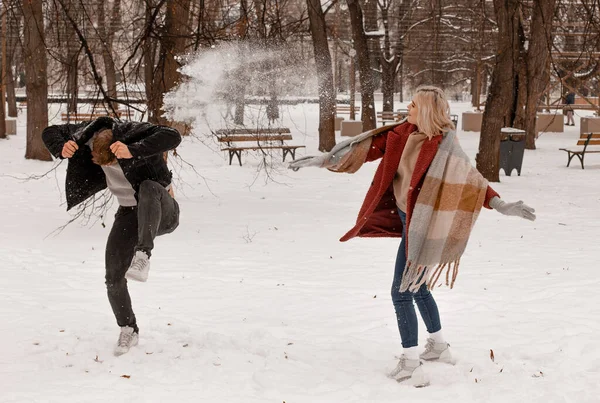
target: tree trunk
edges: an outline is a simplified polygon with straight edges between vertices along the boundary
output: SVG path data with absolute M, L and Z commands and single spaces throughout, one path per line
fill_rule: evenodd
M 116 73 L 115 62 L 113 56 L 113 42 L 115 29 L 120 26 L 121 0 L 114 0 L 110 20 L 107 28 L 105 15 L 104 0 L 99 0 L 97 5 L 98 13 L 98 30 L 102 44 L 102 54 L 105 73 L 107 93 L 112 100 L 117 99 L 117 94 Z M 106 106 L 111 110 L 117 109 L 118 105 L 115 101 Z
M 66 40 L 64 45 L 66 52 L 65 58 L 60 59 L 66 70 L 67 81 L 66 84 L 67 106 L 67 112 L 72 113 L 77 113 L 78 105 L 78 93 L 79 85 L 78 81 L 79 67 L 79 57 L 81 46 L 75 29 L 69 19 L 80 22 L 79 2 L 72 0 L 68 0 L 61 3 L 64 13 L 68 16 L 64 19 Z
M 6 74 L 6 86 L 8 109 L 8 117 L 17 117 L 18 113 L 15 90 L 15 78 L 13 74 L 13 68 L 17 65 L 16 61 L 17 57 L 16 52 L 19 39 L 19 32 L 18 11 L 19 7 L 15 7 L 14 2 L 11 1 L 8 5 L 12 8 L 7 15 L 7 28 L 8 32 L 7 39 L 7 57 L 8 55 Z M 12 62 L 8 62 L 9 59 Z
M 237 68 L 235 72 L 235 77 L 233 80 L 233 97 L 235 109 L 233 118 L 236 125 L 244 125 L 245 107 L 245 94 L 246 84 L 248 78 L 246 73 L 246 54 L 249 50 L 240 44 L 239 49 L 239 53 L 240 67 Z
M 363 24 L 362 10 L 357 0 L 347 0 L 348 8 L 350 15 L 352 31 L 352 35 L 357 58 L 361 90 L 362 108 L 361 119 L 363 123 L 363 130 L 369 130 L 375 128 L 376 124 L 374 102 L 374 85 L 372 77 L 371 65 L 366 37 Z
M 335 98 L 333 82 L 332 63 L 328 44 L 325 19 L 320 0 L 307 0 L 309 22 L 312 36 L 315 64 L 316 64 L 319 98 L 319 151 L 330 151 L 335 144 L 334 120 L 335 112 Z
M 7 63 L 6 50 L 6 37 L 7 33 L 6 20 L 7 22 L 6 15 L 7 8 L 4 2 L 0 8 L 0 15 L 2 16 L 0 20 L 1 29 L 0 34 L 0 40 L 1 44 L 0 49 L 1 56 L 0 63 L 0 138 L 7 138 L 6 115 L 6 101 L 5 86 L 6 80 L 5 73 L 8 69 L 6 65 Z
M 155 73 L 156 49 L 157 45 L 154 35 L 148 35 L 145 39 L 143 47 L 144 49 L 144 79 L 147 105 L 148 121 L 152 123 L 158 123 L 158 114 L 160 107 L 161 98 L 155 89 L 153 85 Z M 152 19 L 154 4 L 154 0 L 140 0 L 141 4 L 145 4 L 145 30 L 156 23 Z
M 69 49 L 67 61 L 67 111 L 71 113 L 77 113 L 78 101 L 78 76 L 79 70 L 78 66 L 79 52 L 72 50 L 71 46 L 75 46 L 75 36 L 73 36 L 71 41 L 67 42 L 71 45 L 68 45 Z
M 389 3 L 385 3 L 385 7 L 381 7 L 381 18 L 383 22 L 384 30 L 384 44 L 383 48 L 380 52 L 380 62 L 382 73 L 382 83 L 383 111 L 393 111 L 393 99 L 395 78 L 395 74 L 399 59 L 395 52 L 392 57 L 389 23 L 389 11 L 388 7 Z
M 164 29 L 160 38 L 160 49 L 158 63 L 153 85 L 155 92 L 154 96 L 159 100 L 155 105 L 159 109 L 154 111 L 155 118 L 158 123 L 164 125 L 169 125 L 169 121 L 163 116 L 164 112 L 164 106 L 163 99 L 164 95 L 176 86 L 180 79 L 181 75 L 177 70 L 180 66 L 176 59 L 176 56 L 182 55 L 185 49 L 185 38 L 189 34 L 187 25 L 190 0 L 168 0 L 166 3 L 167 7 L 165 19 Z
M 44 38 L 44 25 L 42 5 L 42 0 L 22 0 L 22 6 L 24 17 L 24 60 L 27 83 L 26 91 L 27 101 L 27 137 L 25 158 L 51 161 L 52 159 L 41 138 L 42 131 L 48 125 L 47 78 L 47 67 L 46 50 Z
M 506 126 L 511 126 L 515 116 L 517 88 L 517 69 L 519 58 L 519 32 L 520 0 L 494 0 L 494 6 L 498 28 L 496 61 L 491 84 L 487 99 L 483 117 L 479 148 L 476 160 L 476 167 L 483 176 L 491 182 L 499 182 L 499 149 L 501 129 Z
M 8 109 L 8 117 L 17 117 L 18 113 L 16 98 L 15 89 L 15 80 L 14 76 L 12 72 L 13 66 L 8 63 L 6 73 L 6 86 Z M 11 54 L 7 52 L 8 56 Z
M 551 45 L 551 38 L 553 19 L 556 6 L 556 0 L 535 0 L 533 5 L 529 44 L 526 58 L 524 59 L 525 65 L 524 71 L 526 75 L 526 99 L 524 105 L 524 116 L 520 127 L 526 131 L 526 149 L 535 149 L 537 108 L 541 98 L 550 80 L 550 65 L 549 48 Z
M 380 3 L 381 14 L 384 30 L 384 44 L 383 48 L 380 52 L 380 62 L 382 73 L 382 81 L 383 111 L 394 111 L 394 97 L 396 80 L 402 61 L 404 50 L 404 46 L 403 39 L 407 32 L 410 20 L 412 7 L 412 1 L 408 0 L 398 5 L 398 17 L 400 20 L 397 24 L 397 28 L 394 37 L 397 43 L 392 47 L 391 40 L 389 10 L 391 2 L 386 2 Z

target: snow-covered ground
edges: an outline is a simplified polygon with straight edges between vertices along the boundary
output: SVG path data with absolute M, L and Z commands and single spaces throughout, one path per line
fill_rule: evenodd
M 522 176 L 504 177 L 494 187 L 508 201 L 522 200 L 535 207 L 539 218 L 533 223 L 484 210 L 475 228 L 454 289 L 435 289 L 444 331 L 458 360 L 456 366 L 427 362 L 424 367 L 433 380 L 430 387 L 418 390 L 386 378 L 386 372 L 394 368 L 401 346 L 389 293 L 398 239 L 358 239 L 345 243 L 337 242 L 354 221 L 377 164 L 370 164 L 353 176 L 314 169 L 291 172 L 274 156 L 274 169 L 261 170 L 259 157 L 247 154 L 244 166 L 229 165 L 215 142 L 207 138 L 208 128 L 220 127 L 215 111 L 209 112 L 210 122 L 197 125 L 194 137 L 186 138 L 178 151 L 185 162 L 172 158 L 177 196 L 181 206 L 181 226 L 172 234 L 158 239 L 148 283 L 129 283 L 140 330 L 140 345 L 118 359 L 111 354 L 119 333 L 104 291 L 104 245 L 113 220 L 112 214 L 91 226 L 77 221 L 58 234 L 49 234 L 69 220 L 63 201 L 65 164 L 41 179 L 24 181 L 19 178 L 42 174 L 54 164 L 25 160 L 25 114 L 19 117 L 18 135 L 0 143 L 1 224 L 0 229 L 0 402 L 9 402 L 371 402 L 600 402 L 600 266 L 600 154 L 590 155 L 584 171 L 576 163 L 566 169 L 566 154 L 557 148 L 575 144 L 580 126 L 566 128 L 565 134 L 542 134 L 536 151 L 526 151 Z M 283 107 L 283 123 L 292 129 L 295 144 L 306 144 L 306 154 L 317 153 L 317 105 Z M 478 144 L 478 133 L 459 133 L 462 145 L 474 159 Z M 454 114 L 470 109 L 463 103 L 453 105 Z M 419 338 L 423 344 L 426 335 L 423 327 Z

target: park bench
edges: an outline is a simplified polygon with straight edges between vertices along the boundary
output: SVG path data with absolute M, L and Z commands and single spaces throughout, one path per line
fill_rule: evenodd
M 577 142 L 577 147 L 569 148 L 564 148 L 558 149 L 568 153 L 568 158 L 567 167 L 569 167 L 571 161 L 574 156 L 577 156 L 580 160 L 582 169 L 584 169 L 584 158 L 586 153 L 600 153 L 600 148 L 594 148 L 594 146 L 600 146 L 600 133 L 585 133 L 580 135 L 580 137 Z M 593 147 L 592 149 L 589 149 L 589 145 Z M 579 147 L 583 146 L 583 148 Z
M 229 155 L 229 165 L 231 165 L 234 156 L 236 155 L 240 166 L 242 166 L 241 157 L 242 151 L 253 151 L 258 150 L 262 151 L 280 149 L 283 153 L 283 162 L 285 162 L 286 157 L 289 153 L 294 160 L 295 158 L 295 153 L 298 148 L 304 148 L 304 145 L 289 145 L 284 142 L 292 139 L 289 128 L 263 128 L 259 129 L 253 128 L 236 128 L 234 129 L 220 129 L 215 132 L 218 138 L 218 143 L 226 143 L 226 147 L 222 148 L 221 151 L 228 151 Z
M 400 109 L 394 112 L 390 111 L 383 111 L 377 112 L 377 117 L 378 121 L 384 125 L 388 122 L 398 122 L 408 116 L 408 109 Z M 455 127 L 457 127 L 458 121 L 458 115 L 454 114 L 449 115 Z
M 396 111 L 381 111 L 377 112 L 377 117 L 378 121 L 384 125 L 388 122 L 397 122 L 405 118 L 408 114 L 408 110 L 405 109 L 401 109 Z
M 546 111 L 555 110 L 563 110 L 568 107 L 574 110 L 596 110 L 600 108 L 596 105 L 584 104 L 554 104 L 550 105 L 539 105 L 537 108 L 538 111 L 548 110 Z
M 61 113 L 61 120 L 65 122 L 70 122 L 75 123 L 94 120 L 100 117 L 107 116 L 114 116 L 116 114 L 112 112 L 98 111 L 100 112 L 86 113 Z M 125 111 L 117 110 L 116 115 L 119 118 L 123 118 L 130 119 L 132 115 L 129 111 Z
M 350 113 L 352 109 L 351 105 L 336 105 L 336 116 L 341 114 L 345 114 L 350 115 Z M 360 112 L 360 107 L 354 106 L 354 111 L 357 116 Z

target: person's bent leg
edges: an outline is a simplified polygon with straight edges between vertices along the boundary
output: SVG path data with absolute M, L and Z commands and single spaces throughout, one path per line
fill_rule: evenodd
M 179 225 L 179 207 L 176 201 L 163 186 L 154 181 L 146 180 L 141 183 L 138 193 L 138 207 L 137 211 L 138 225 L 138 240 L 135 250 L 145 252 L 150 258 L 154 244 L 154 240 L 156 236 L 172 232 Z
M 108 238 L 105 255 L 106 273 L 106 282 L 108 298 L 119 327 L 130 326 L 138 333 L 138 329 L 129 294 L 125 274 L 131 262 L 134 252 L 134 248 L 137 242 L 137 213 L 135 207 L 119 207 L 115 216 L 115 220 Z

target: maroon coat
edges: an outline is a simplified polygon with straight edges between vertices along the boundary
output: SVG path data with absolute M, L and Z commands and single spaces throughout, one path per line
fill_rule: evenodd
M 371 148 L 365 161 L 373 161 L 380 158 L 382 159 L 360 210 L 355 226 L 339 240 L 343 242 L 357 236 L 362 237 L 401 237 L 403 226 L 397 211 L 397 206 L 393 190 L 393 180 L 397 172 L 401 156 L 409 135 L 418 129 L 418 127 L 407 122 L 396 127 L 392 131 L 373 137 Z M 428 169 L 436 154 L 443 136 L 434 136 L 431 140 L 426 139 L 421 148 L 411 180 L 407 200 L 407 229 L 410 225 L 410 221 L 415 204 Z M 483 206 L 489 209 L 489 201 L 495 196 L 500 196 L 489 185 Z

